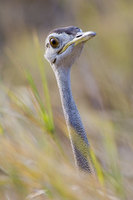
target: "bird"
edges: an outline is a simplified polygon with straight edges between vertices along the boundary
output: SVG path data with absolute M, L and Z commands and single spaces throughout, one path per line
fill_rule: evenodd
M 72 26 L 57 28 L 51 31 L 46 38 L 45 43 L 45 52 L 44 56 L 51 66 L 54 72 L 59 90 L 62 105 L 65 119 L 70 139 L 75 162 L 77 168 L 81 171 L 89 173 L 92 173 L 92 168 L 89 159 L 88 160 L 90 146 L 87 137 L 79 112 L 76 105 L 72 94 L 71 85 L 70 74 L 72 65 L 75 61 L 80 55 L 85 43 L 96 35 L 96 33 L 92 31 L 83 32 L 79 27 Z

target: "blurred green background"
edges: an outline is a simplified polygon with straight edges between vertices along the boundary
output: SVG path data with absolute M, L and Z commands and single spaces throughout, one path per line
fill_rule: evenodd
M 71 77 L 73 94 L 78 107 L 90 141 L 102 169 L 107 173 L 109 177 L 108 181 L 113 185 L 117 192 L 122 194 L 120 199 L 132 199 L 133 192 L 131 186 L 133 183 L 133 172 L 132 168 L 133 164 L 133 70 L 133 41 L 132 37 L 133 33 L 133 0 L 72 0 L 74 1 L 66 0 L 1 0 L 0 3 L 0 132 L 3 145 L 0 152 L 5 152 L 4 146 L 8 139 L 12 141 L 11 146 L 14 145 L 14 141 L 21 143 L 19 136 L 19 132 L 23 135 L 29 134 L 30 138 L 35 137 L 37 141 L 41 140 L 40 126 L 45 133 L 52 132 L 56 133 L 62 146 L 70 158 L 70 162 L 73 162 L 72 154 L 70 145 L 66 135 L 65 124 L 60 99 L 56 82 L 52 69 L 43 57 L 45 49 L 45 38 L 52 29 L 64 26 L 68 26 L 72 25 L 80 27 L 84 31 L 95 31 L 98 35 L 86 44 L 81 56 L 72 68 L 72 73 Z M 51 115 L 50 121 L 44 117 L 44 122 L 43 127 L 39 124 L 41 120 L 36 113 L 36 106 L 34 100 L 35 91 L 29 74 L 27 79 L 24 71 L 30 72 L 40 95 L 40 99 L 48 109 L 44 115 L 51 112 L 50 104 L 52 106 L 53 120 Z M 8 157 L 11 151 L 7 152 L 6 165 L 3 156 L 0 163 L 2 167 L 8 170 L 8 166 L 12 167 L 12 163 Z M 18 103 L 15 95 L 15 103 L 11 100 L 15 93 L 23 103 L 23 106 Z M 120 176 L 122 176 L 124 189 L 119 185 Z M 46 87 L 44 86 L 47 78 L 49 91 L 49 95 Z M 2 198 L 6 199 L 4 195 L 6 190 L 2 188 Z M 65 199 L 66 197 L 56 195 L 58 199 Z M 28 186 L 25 190 L 24 195 L 30 191 Z M 16 168 L 21 175 L 21 171 L 16 163 Z M 20 195 L 12 197 L 20 200 Z M 66 199 L 75 199 L 70 196 Z M 116 162 L 119 162 L 116 168 Z M 44 77 L 40 76 L 44 73 Z M 13 152 L 11 156 L 15 156 Z

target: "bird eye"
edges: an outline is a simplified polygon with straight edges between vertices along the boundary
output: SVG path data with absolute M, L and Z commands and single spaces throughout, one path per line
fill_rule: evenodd
M 59 40 L 56 38 L 55 37 L 51 37 L 50 39 L 50 43 L 53 48 L 57 48 L 59 45 Z

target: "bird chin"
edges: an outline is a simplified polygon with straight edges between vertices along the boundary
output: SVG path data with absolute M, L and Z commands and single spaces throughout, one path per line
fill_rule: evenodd
M 52 61 L 52 64 L 54 64 L 56 68 L 63 67 L 67 68 L 71 68 L 71 67 L 75 61 L 80 55 L 84 45 L 85 44 L 81 43 L 76 46 L 72 45 L 71 45 L 62 53 L 57 55 Z

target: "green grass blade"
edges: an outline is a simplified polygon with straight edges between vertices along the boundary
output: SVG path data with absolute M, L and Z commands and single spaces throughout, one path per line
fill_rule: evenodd
M 55 127 L 54 126 L 53 120 L 53 116 L 52 112 L 50 99 L 48 87 L 46 78 L 45 73 L 45 68 L 43 60 L 44 60 L 43 54 L 40 48 L 40 46 L 38 38 L 36 34 L 34 32 L 33 37 L 33 39 L 36 51 L 35 50 L 36 56 L 36 60 L 37 58 L 38 65 L 40 72 L 42 82 L 43 88 L 45 99 L 45 101 L 47 106 L 47 110 L 49 117 L 50 122 L 51 120 L 51 126 Z

